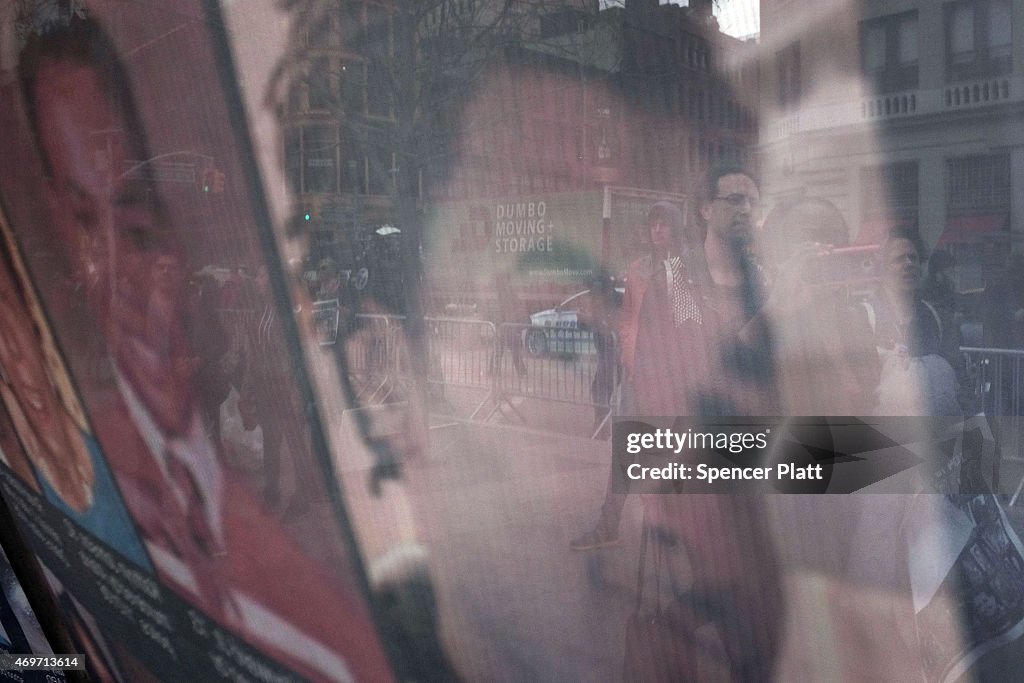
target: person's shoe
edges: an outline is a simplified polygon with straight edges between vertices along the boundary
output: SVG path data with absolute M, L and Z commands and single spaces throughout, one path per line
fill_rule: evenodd
M 607 548 L 619 546 L 621 542 L 617 536 L 612 537 L 596 529 L 591 531 L 587 532 L 576 538 L 571 540 L 569 545 L 571 550 L 580 551 Z

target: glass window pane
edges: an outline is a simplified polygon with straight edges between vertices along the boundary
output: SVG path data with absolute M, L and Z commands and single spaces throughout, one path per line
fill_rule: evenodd
M 917 21 L 918 20 L 914 19 L 901 22 L 898 29 L 898 56 L 900 64 L 909 64 L 917 62 L 918 58 Z
M 390 29 L 389 14 L 385 8 L 375 5 L 367 5 L 367 15 L 366 33 L 367 39 L 366 48 L 368 57 L 374 60 L 384 60 L 388 58 L 390 53 L 389 34 Z
M 336 129 L 332 126 L 309 126 L 304 129 L 303 142 L 304 151 L 305 191 L 310 192 L 337 192 L 337 183 L 336 156 L 337 156 Z
M 341 2 L 341 20 L 343 33 L 342 37 L 343 47 L 353 50 L 358 50 L 363 43 L 364 38 L 363 33 L 363 3 L 354 1 Z
M 974 9 L 967 7 L 956 8 L 953 13 L 950 25 L 949 48 L 951 53 L 954 57 L 954 61 L 958 61 L 957 56 L 965 57 L 974 51 Z
M 309 87 L 309 106 L 311 110 L 330 109 L 332 103 L 330 63 L 327 58 L 322 58 L 315 61 L 310 68 L 308 81 Z
M 297 81 L 289 86 L 288 91 L 288 112 L 299 112 L 303 110 L 302 95 L 302 91 L 301 84 Z
M 391 97 L 390 90 L 391 85 L 386 66 L 377 62 L 371 62 L 366 66 L 367 80 L 367 114 L 377 116 L 388 116 L 390 112 Z
M 1011 45 L 1012 35 L 1012 14 L 1010 2 L 992 2 L 989 11 L 989 45 L 992 47 L 1002 47 Z
M 301 129 L 291 129 L 286 132 L 284 137 L 285 153 L 285 171 L 287 182 L 293 191 L 300 192 L 302 187 L 301 180 L 301 149 L 300 145 L 301 137 Z
M 868 28 L 865 35 L 864 46 L 865 55 L 864 53 L 865 67 L 871 71 L 883 69 L 885 64 L 886 40 L 884 27 L 875 25 Z
M 376 195 L 385 195 L 389 193 L 392 182 L 393 157 L 386 137 L 375 134 L 368 141 L 368 148 L 366 152 L 367 166 L 367 178 L 368 184 L 366 190 L 367 194 Z

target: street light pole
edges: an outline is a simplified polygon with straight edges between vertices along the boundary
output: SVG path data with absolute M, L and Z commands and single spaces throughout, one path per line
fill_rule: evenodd
M 601 253 L 601 266 L 603 270 L 608 271 L 610 262 L 611 236 L 611 194 L 609 185 L 606 183 L 602 185 L 603 192 L 602 211 L 602 230 Z

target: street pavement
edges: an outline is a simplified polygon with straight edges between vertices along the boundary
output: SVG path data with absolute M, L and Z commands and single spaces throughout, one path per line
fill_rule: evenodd
M 439 593 L 446 641 L 457 664 L 469 680 L 508 681 L 549 681 L 616 680 L 621 678 L 625 626 L 632 610 L 639 548 L 640 507 L 637 500 L 628 505 L 622 527 L 622 547 L 575 553 L 568 548 L 569 539 L 593 526 L 607 480 L 610 444 L 577 437 L 562 437 L 514 427 L 460 423 L 432 430 L 430 457 L 415 473 L 414 505 L 420 513 Z
M 367 485 L 372 457 L 360 443 L 354 423 L 346 418 L 331 423 L 339 434 L 338 463 L 345 499 L 372 582 L 385 573 L 398 549 L 425 546 L 438 600 L 443 639 L 448 653 L 467 681 L 600 681 L 621 679 L 626 623 L 633 610 L 642 511 L 639 500 L 628 500 L 621 527 L 622 546 L 578 553 L 569 548 L 569 540 L 594 526 L 604 494 L 610 460 L 610 442 L 588 439 L 594 411 L 584 406 L 510 397 L 521 413 L 495 414 L 487 424 L 465 419 L 488 393 L 475 390 L 446 388 L 444 395 L 432 394 L 428 449 L 405 461 L 400 482 L 386 485 L 380 496 L 373 496 Z M 404 418 L 400 408 L 384 406 L 370 410 L 382 433 L 401 433 Z
M 449 388 L 432 396 L 429 447 L 421 457 L 407 465 L 401 487 L 411 524 L 380 521 L 371 502 L 363 507 L 347 492 L 365 547 L 371 546 L 378 526 L 414 527 L 415 541 L 426 547 L 438 597 L 443 641 L 458 669 L 468 681 L 621 681 L 626 625 L 635 607 L 636 576 L 640 551 L 641 501 L 628 499 L 621 527 L 621 547 L 575 553 L 568 548 L 569 539 L 594 526 L 607 482 L 611 443 L 587 438 L 594 419 L 590 407 L 541 400 L 525 395 L 512 395 L 487 423 L 464 419 L 488 396 L 487 389 Z M 895 639 L 876 627 L 892 596 L 828 580 L 828 573 L 805 573 L 787 579 L 789 636 L 781 656 L 778 681 L 840 676 L 840 669 L 855 661 L 855 670 L 865 673 L 897 658 L 885 655 Z M 828 597 L 836 592 L 865 597 L 851 600 L 864 608 L 851 621 L 832 609 Z M 838 629 L 849 626 L 858 635 L 853 644 L 838 649 L 837 634 L 821 627 L 823 619 Z M 701 680 L 729 680 L 726 670 L 704 662 Z M 839 556 L 848 539 L 825 537 L 827 556 Z M 688 583 L 685 559 L 675 580 L 684 588 Z M 1008 513 L 1019 533 L 1020 516 L 1015 509 Z M 651 595 L 649 576 L 644 600 Z M 372 568 L 375 553 L 367 553 Z

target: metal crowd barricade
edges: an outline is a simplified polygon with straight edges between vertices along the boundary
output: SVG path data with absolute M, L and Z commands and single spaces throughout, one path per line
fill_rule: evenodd
M 223 367 L 228 373 L 233 374 L 241 368 L 246 361 L 252 336 L 257 328 L 260 315 L 260 311 L 250 308 L 219 308 L 218 312 L 220 323 L 227 340 L 228 352 L 223 361 Z
M 383 403 L 395 389 L 398 348 L 397 337 L 399 331 L 401 317 L 376 314 L 356 314 L 354 328 L 345 338 L 348 372 L 356 398 L 363 405 Z
M 482 391 L 484 395 L 475 403 L 469 419 L 489 420 L 499 411 L 511 410 L 526 422 L 511 398 L 536 399 L 587 406 L 595 411 L 595 437 L 604 429 L 612 414 L 618 387 L 617 342 L 614 333 L 608 332 L 599 338 L 587 330 L 511 324 L 496 325 L 486 320 L 458 318 L 425 317 L 426 347 L 428 384 Z M 400 384 L 411 380 L 410 350 L 403 341 L 404 316 L 359 314 L 355 316 L 354 330 L 346 336 L 348 371 L 358 400 L 364 405 L 385 402 Z
M 1024 396 L 1021 391 L 1024 386 L 1024 351 L 1018 350 L 972 347 L 960 347 L 972 376 L 976 398 L 980 400 L 986 415 L 999 416 L 1021 416 L 1024 403 Z
M 428 383 L 486 391 L 486 395 L 476 405 L 470 416 L 473 420 L 493 396 L 493 373 L 492 360 L 495 356 L 496 331 L 493 323 L 485 320 L 457 318 L 427 317 L 425 323 L 427 333 Z
M 583 405 L 595 409 L 595 427 L 592 436 L 596 438 L 610 419 L 618 384 L 617 341 L 614 333 L 604 332 L 600 338 L 588 330 L 575 327 L 545 327 L 516 324 L 501 324 L 495 342 L 494 358 L 491 362 L 495 385 L 495 403 L 485 420 L 507 407 L 524 419 L 509 398 L 514 396 Z
M 222 327 L 229 340 L 229 345 L 233 350 L 241 347 L 254 328 L 259 318 L 259 310 L 248 308 L 220 308 L 218 314 Z
M 990 420 L 1000 451 L 1000 459 L 1024 465 L 1024 457 L 1021 453 L 1022 440 L 1022 423 L 1024 419 L 1024 351 L 1018 350 L 973 347 L 960 347 L 966 362 L 976 404 Z M 1010 505 L 1014 504 L 1024 488 L 1024 477 L 1022 477 L 1010 501 Z

